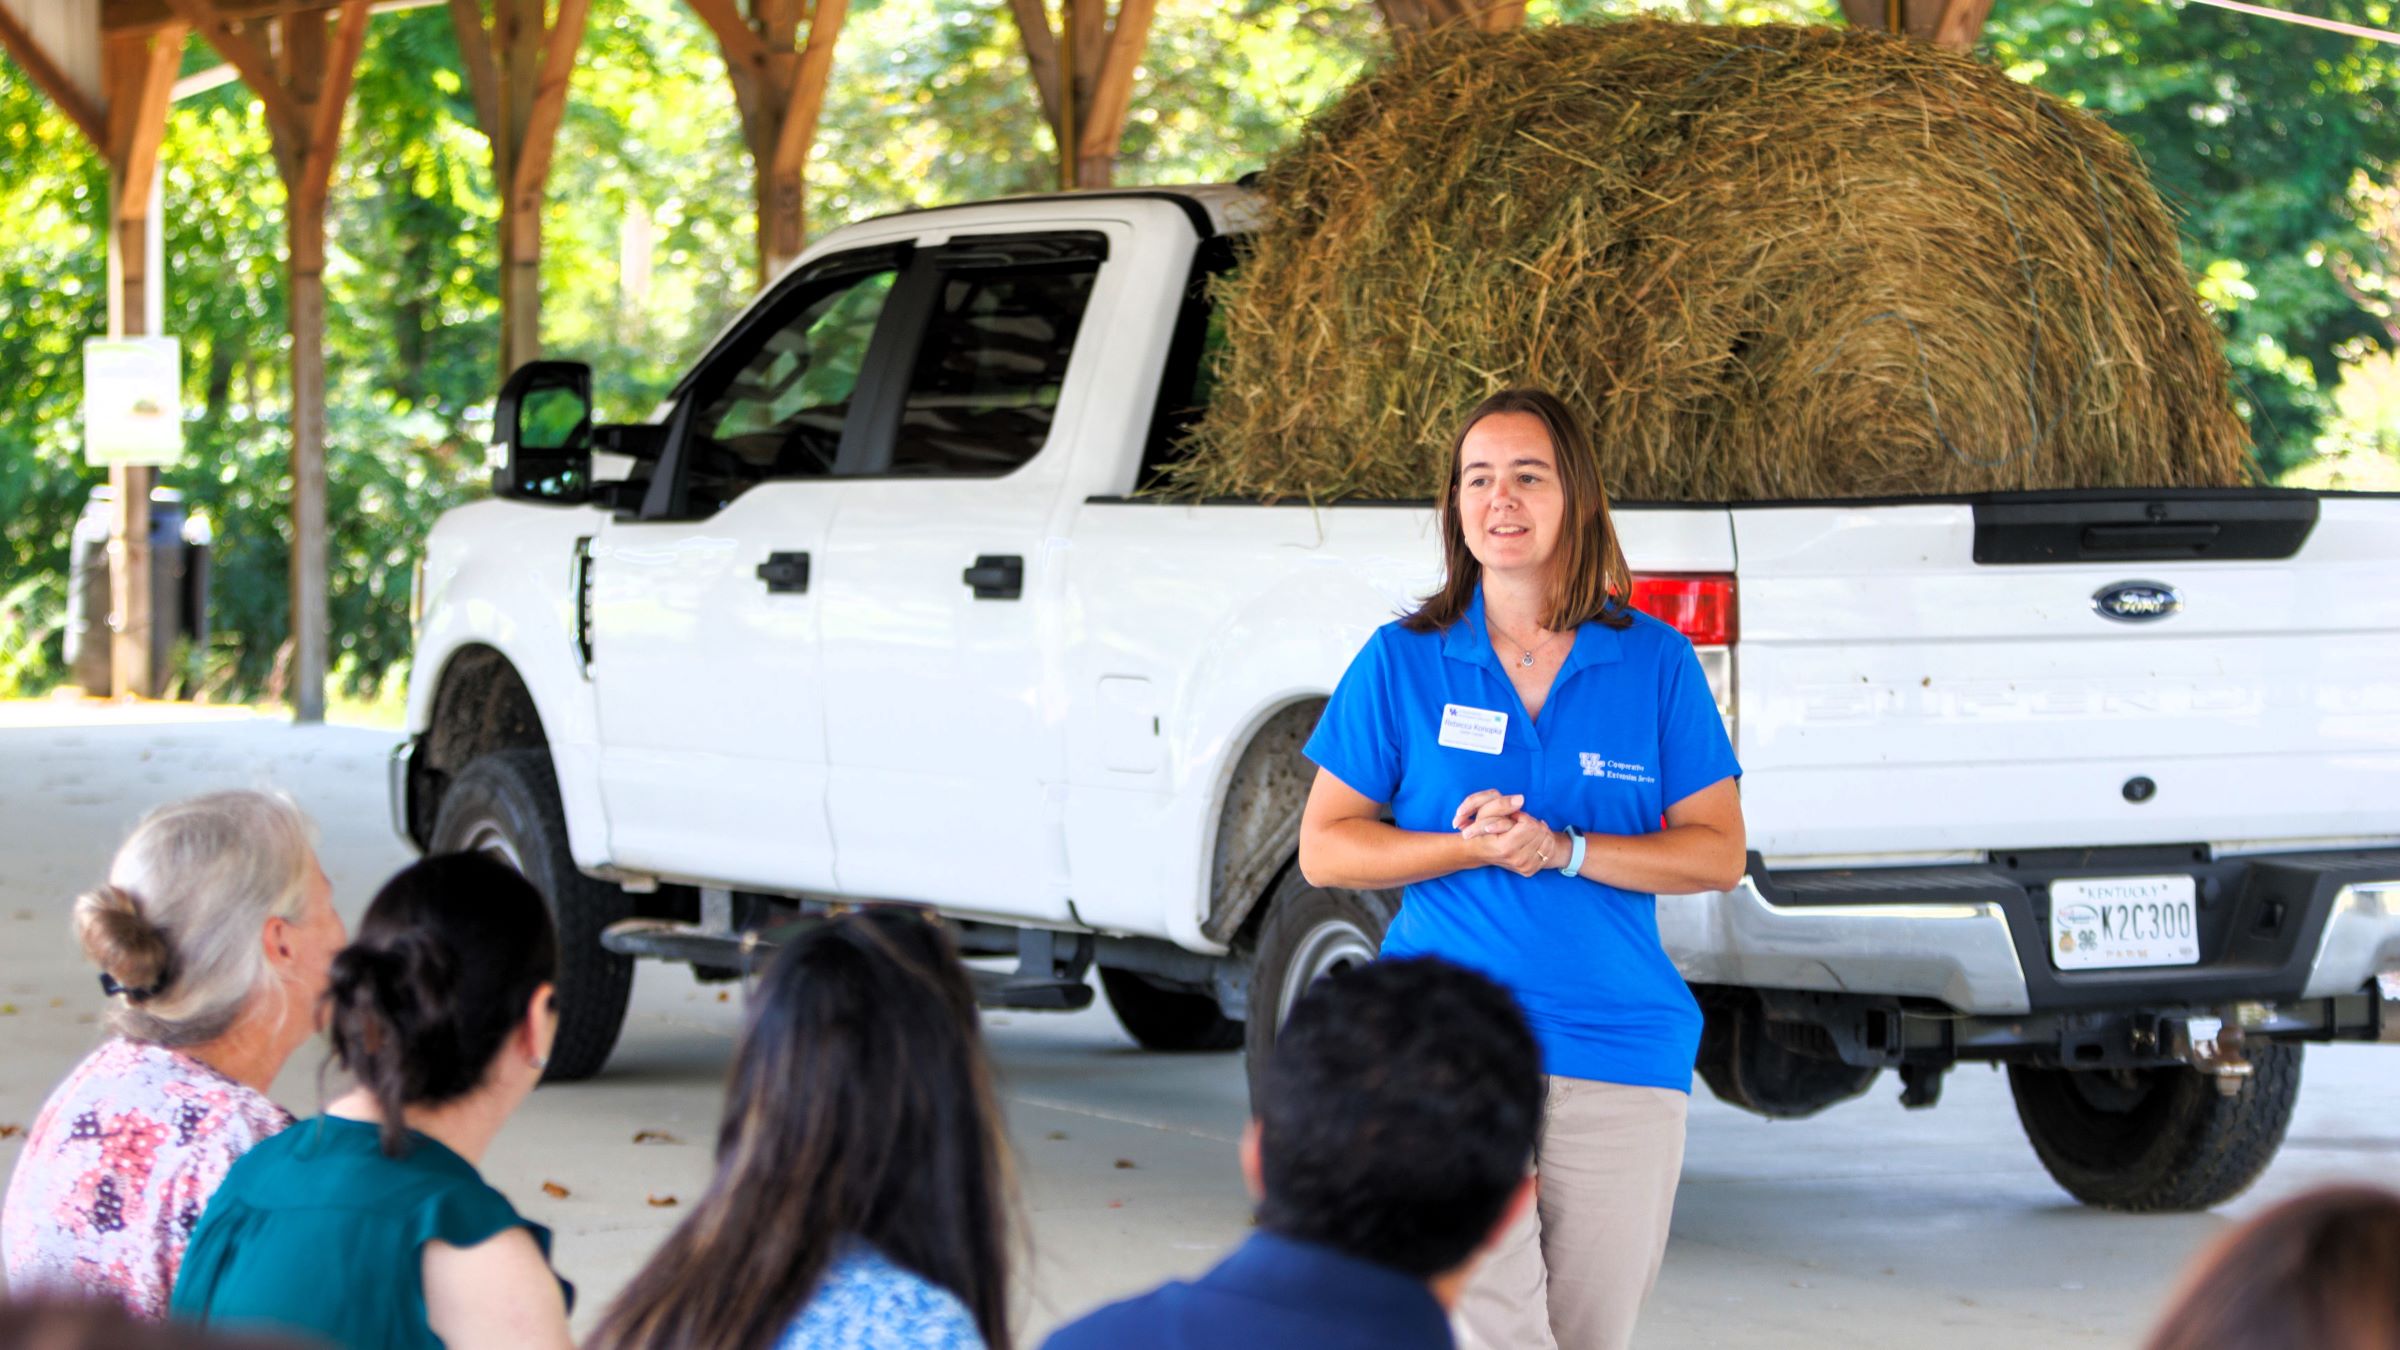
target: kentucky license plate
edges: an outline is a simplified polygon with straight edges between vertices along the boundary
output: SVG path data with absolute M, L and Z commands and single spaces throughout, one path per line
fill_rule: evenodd
M 2058 880 L 2050 884 L 2050 941 L 2053 964 L 2060 970 L 2073 970 L 2197 964 L 2200 957 L 2196 925 L 2195 882 L 2190 876 Z

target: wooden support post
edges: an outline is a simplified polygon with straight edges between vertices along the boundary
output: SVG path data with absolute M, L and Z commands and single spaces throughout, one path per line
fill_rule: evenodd
M 342 122 L 369 18 L 368 0 L 346 0 L 329 30 L 325 12 L 305 13 L 238 26 L 217 8 L 217 0 L 168 0 L 238 72 L 265 107 L 278 169 L 287 193 L 287 254 L 292 364 L 291 698 L 296 722 L 322 721 L 329 661 L 329 554 L 326 519 L 324 316 L 325 215 Z
M 0 7 L 0 45 L 91 142 L 109 168 L 108 233 L 109 261 L 108 332 L 113 338 L 150 335 L 160 279 L 150 275 L 153 191 L 168 104 L 188 28 L 176 22 L 135 34 L 110 37 L 101 44 L 99 97 L 81 86 L 12 12 Z M 148 467 L 120 466 L 110 469 L 113 505 L 108 553 L 110 569 L 110 693 L 115 696 L 156 696 L 149 508 L 154 471 Z
M 150 35 L 111 38 L 102 48 L 103 83 L 106 91 L 104 156 L 109 167 L 109 332 L 112 337 L 154 336 L 151 316 L 159 307 L 155 290 L 163 279 L 149 275 L 150 234 L 160 227 L 150 211 L 165 123 L 188 29 L 175 26 Z M 115 697 L 155 697 L 162 692 L 158 679 L 150 500 L 157 473 L 149 466 L 113 466 L 110 472 L 113 504 L 109 545 L 110 579 L 111 694 Z
M 836 47 L 848 14 L 849 0 L 812 0 L 803 19 L 804 0 L 750 0 L 746 13 L 740 0 L 691 0 L 692 7 L 715 37 L 725 61 L 753 163 L 757 226 L 757 266 L 762 287 L 797 259 L 806 242 L 805 170 L 813 146 Z
M 1130 107 L 1134 76 L 1140 64 L 1155 13 L 1156 0 L 1120 0 L 1112 18 L 1106 0 L 1061 0 L 1065 11 L 1055 29 L 1045 0 L 1011 0 L 1011 12 L 1019 29 L 1042 110 L 1060 149 L 1062 188 L 1096 188 L 1110 186 Z
M 494 0 L 493 22 L 486 24 L 482 0 L 447 0 L 481 129 L 491 145 L 495 187 L 500 199 L 501 376 L 541 355 L 540 320 L 541 212 L 557 129 L 561 122 L 575 59 L 588 18 L 590 0 L 558 0 L 555 17 L 546 17 L 545 0 Z
M 1895 32 L 1962 52 L 1973 51 L 1992 6 L 1992 0 L 1840 0 L 1843 13 L 1850 26 L 1878 31 Z
M 1378 8 L 1395 43 L 1406 42 L 1424 33 L 1453 24 L 1468 24 L 1480 30 L 1495 33 L 1510 31 L 1523 26 L 1526 0 L 1377 0 Z

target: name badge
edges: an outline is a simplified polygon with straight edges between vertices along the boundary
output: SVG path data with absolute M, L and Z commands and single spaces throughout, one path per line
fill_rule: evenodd
M 1508 716 L 1505 712 L 1479 709 L 1455 704 L 1445 704 L 1438 742 L 1441 746 L 1495 755 L 1502 753 Z

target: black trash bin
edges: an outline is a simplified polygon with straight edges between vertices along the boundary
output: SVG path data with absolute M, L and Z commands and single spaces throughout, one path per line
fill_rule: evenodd
M 169 487 L 152 491 L 150 541 L 153 594 L 152 629 L 152 690 L 163 693 L 172 679 L 177 639 L 190 638 L 192 659 L 186 683 L 196 683 L 207 635 L 210 535 L 205 519 L 187 517 L 181 492 Z M 114 512 L 114 489 L 105 485 L 94 488 L 73 530 L 64 655 L 72 680 L 89 693 L 106 696 L 112 689 L 113 657 L 110 627 L 111 583 L 107 546 Z

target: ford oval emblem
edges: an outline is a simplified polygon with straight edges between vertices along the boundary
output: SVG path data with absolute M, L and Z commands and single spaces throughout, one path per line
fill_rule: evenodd
M 2103 617 L 2120 622 L 2143 622 L 2161 619 L 2178 612 L 2183 604 L 2177 591 L 2166 584 L 2148 581 L 2127 581 L 2106 586 L 2093 594 L 2094 610 Z

